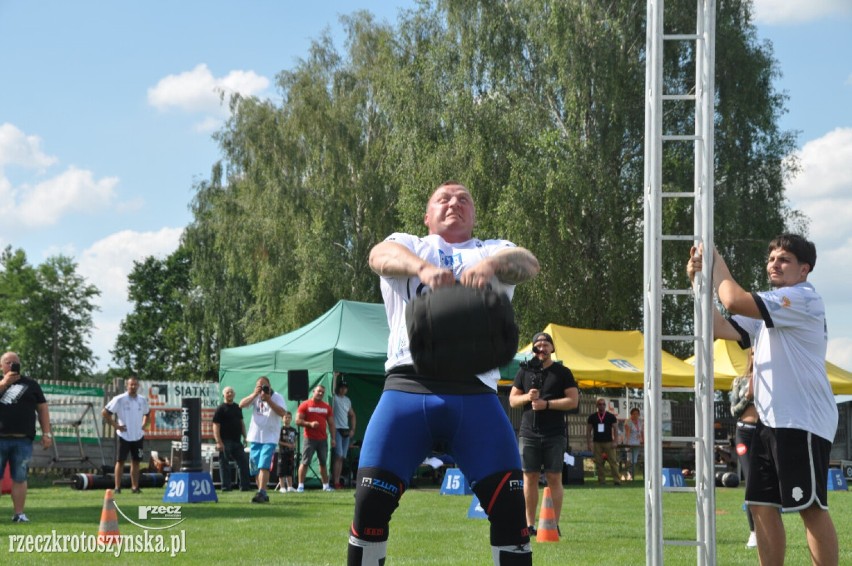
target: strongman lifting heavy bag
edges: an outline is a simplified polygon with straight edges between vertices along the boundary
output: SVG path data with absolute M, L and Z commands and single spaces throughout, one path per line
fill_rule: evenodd
M 406 320 L 412 358 L 416 371 L 426 377 L 452 379 L 480 373 L 509 363 L 517 352 L 519 336 L 510 299 L 503 293 L 490 288 L 478 289 L 457 285 L 452 287 L 442 287 L 416 298 L 406 306 Z

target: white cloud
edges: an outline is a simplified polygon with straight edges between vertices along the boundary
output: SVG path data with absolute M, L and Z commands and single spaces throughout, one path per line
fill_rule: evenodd
M 99 369 L 106 369 L 111 359 L 109 352 L 114 346 L 123 319 L 132 308 L 128 300 L 128 277 L 133 267 L 133 261 L 141 261 L 150 256 L 164 258 L 177 249 L 183 228 L 164 228 L 153 232 L 142 232 L 127 230 L 112 234 L 96 242 L 82 253 L 78 263 L 78 273 L 86 278 L 87 282 L 99 288 L 102 293 L 98 301 L 101 310 L 92 316 L 95 327 L 91 344 L 93 352 L 99 359 Z
M 811 235 L 815 242 L 820 242 L 829 249 L 848 246 L 852 240 L 852 168 L 848 167 L 852 159 L 852 128 L 837 128 L 821 138 L 807 142 L 798 153 L 802 170 L 797 177 L 792 180 L 788 187 L 788 196 L 795 207 L 806 213 L 811 219 Z
M 43 170 L 55 163 L 57 159 L 42 152 L 40 147 L 41 141 L 40 137 L 25 134 L 15 126 L 9 123 L 2 123 L 0 127 L 0 173 L 8 165 L 15 165 L 29 169 Z
M 848 0 L 754 0 L 754 13 L 756 22 L 764 24 L 787 25 L 792 25 L 814 21 L 831 17 L 845 16 L 852 15 L 852 3 Z
M 15 190 L 17 198 L 15 205 L 17 216 L 24 225 L 34 227 L 53 225 L 63 216 L 76 212 L 89 212 L 105 208 L 115 198 L 115 189 L 118 183 L 118 177 L 106 177 L 96 181 L 91 171 L 71 167 L 59 175 L 33 186 L 25 185 Z
M 163 228 L 155 232 L 142 232 L 126 230 L 112 234 L 98 241 L 82 252 L 79 262 L 79 273 L 102 291 L 100 302 L 104 310 L 120 305 L 127 305 L 127 278 L 133 267 L 133 261 L 141 261 L 150 256 L 163 258 L 177 249 L 183 228 Z
M 169 75 L 163 78 L 153 87 L 148 90 L 148 103 L 161 110 L 176 108 L 189 112 L 213 113 L 219 115 L 227 114 L 227 100 L 231 94 L 238 93 L 247 96 L 260 94 L 269 87 L 270 80 L 251 71 L 232 71 L 224 77 L 214 77 L 206 64 L 199 64 L 194 69 L 175 75 Z M 225 98 L 221 99 L 223 93 Z

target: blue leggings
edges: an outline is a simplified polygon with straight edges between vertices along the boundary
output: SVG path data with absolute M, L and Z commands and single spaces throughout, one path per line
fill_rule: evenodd
M 496 394 L 490 393 L 467 395 L 409 393 L 391 390 L 384 391 L 366 429 L 358 467 L 372 467 L 390 471 L 408 486 L 417 468 L 430 453 L 437 442 L 446 443 L 447 449 L 471 485 L 493 474 L 509 470 L 520 470 L 521 464 L 515 433 Z

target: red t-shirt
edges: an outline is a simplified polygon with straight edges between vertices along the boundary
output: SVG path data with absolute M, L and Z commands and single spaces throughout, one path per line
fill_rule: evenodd
M 318 422 L 319 426 L 315 428 L 304 427 L 305 438 L 312 440 L 323 440 L 327 438 L 327 422 L 333 415 L 331 406 L 322 401 L 316 401 L 310 399 L 300 404 L 297 411 L 305 421 Z

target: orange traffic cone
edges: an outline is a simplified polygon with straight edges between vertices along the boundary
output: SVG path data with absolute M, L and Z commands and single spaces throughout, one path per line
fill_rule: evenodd
M 117 518 L 117 514 L 112 490 L 108 488 L 105 492 L 104 500 L 97 540 L 99 544 L 118 544 L 120 541 L 120 537 Z
M 540 511 L 539 521 L 536 538 L 536 542 L 559 542 L 559 536 L 554 507 L 550 488 L 545 486 L 544 490 L 543 499 Z

